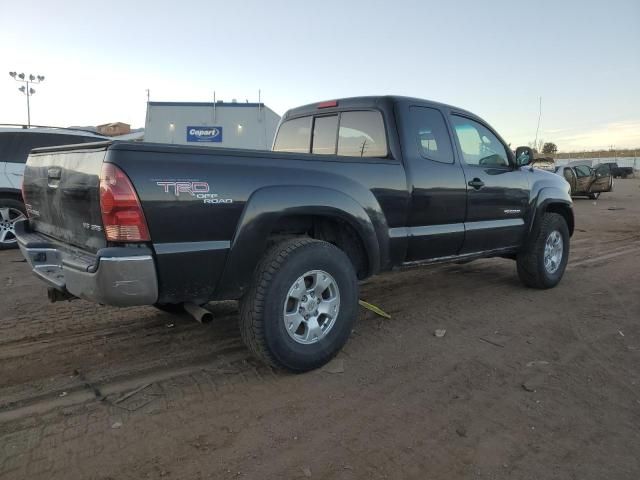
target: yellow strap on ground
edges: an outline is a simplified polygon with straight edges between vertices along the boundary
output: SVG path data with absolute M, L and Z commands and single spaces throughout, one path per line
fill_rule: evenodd
M 378 315 L 391 320 L 391 316 L 389 314 L 382 310 L 378 307 L 362 300 L 359 300 L 359 305 L 377 314 Z

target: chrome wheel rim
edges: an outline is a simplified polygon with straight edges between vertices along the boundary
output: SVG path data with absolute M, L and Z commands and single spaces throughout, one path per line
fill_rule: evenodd
M 563 242 L 562 235 L 557 231 L 552 231 L 548 236 L 545 243 L 544 256 L 544 265 L 546 270 L 550 275 L 556 272 L 560 266 L 563 255 Z
M 19 221 L 25 219 L 26 217 L 21 211 L 15 208 L 7 207 L 0 207 L 0 244 L 13 244 L 17 242 L 17 239 L 15 233 L 15 224 Z
M 297 343 L 306 345 L 315 343 L 323 339 L 335 325 L 340 309 L 340 295 L 337 283 L 330 274 L 322 270 L 311 270 L 300 276 L 289 289 L 284 303 L 283 316 L 285 329 L 290 337 Z

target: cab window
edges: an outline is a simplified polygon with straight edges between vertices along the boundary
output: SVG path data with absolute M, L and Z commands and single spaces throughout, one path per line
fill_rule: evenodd
M 312 117 L 308 116 L 294 119 L 282 123 L 278 131 L 274 144 L 273 151 L 301 153 L 309 153 L 311 134 L 311 125 Z
M 380 112 L 374 111 L 350 111 L 341 113 L 338 140 L 338 155 L 364 157 L 387 157 L 387 147 L 384 123 Z
M 587 166 L 583 165 L 580 165 L 575 167 L 576 175 L 580 178 L 587 177 L 591 176 L 591 168 Z
M 275 140 L 273 150 L 287 152 L 317 154 L 364 157 L 387 157 L 387 146 L 384 125 L 380 112 L 374 111 L 349 111 L 334 115 L 310 116 L 293 119 L 281 124 Z
M 454 115 L 451 118 L 464 160 L 467 165 L 489 167 L 508 167 L 509 163 L 508 156 L 505 147 L 491 131 L 479 123 L 467 118 Z
M 314 122 L 312 148 L 312 153 L 317 154 L 332 155 L 336 153 L 336 136 L 338 125 L 338 116 L 336 115 L 328 116 L 316 117 Z

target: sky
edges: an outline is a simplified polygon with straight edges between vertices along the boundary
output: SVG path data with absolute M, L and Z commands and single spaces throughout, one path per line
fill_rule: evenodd
M 483 117 L 513 146 L 530 144 L 536 137 L 540 96 L 543 102 L 539 139 L 556 143 L 561 151 L 578 151 L 595 148 L 640 148 L 640 0 L 479 1 L 475 0 L 439 1 L 304 1 L 248 0 L 128 1 L 0 0 L 0 123 L 26 123 L 26 100 L 8 71 L 46 75 L 31 99 L 31 123 L 45 125 L 95 125 L 119 120 L 143 128 L 146 111 L 146 88 L 155 101 L 211 101 L 215 90 L 217 99 L 257 101 L 259 89 L 265 104 L 280 114 L 298 105 L 348 96 L 398 94 L 430 99 L 462 107 Z

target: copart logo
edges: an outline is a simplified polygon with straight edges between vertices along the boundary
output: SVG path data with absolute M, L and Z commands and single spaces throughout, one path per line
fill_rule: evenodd
M 206 204 L 229 204 L 233 203 L 233 199 L 229 198 L 222 198 L 216 193 L 211 193 L 208 182 L 196 181 L 182 181 L 165 180 L 161 181 L 156 181 L 156 184 L 163 189 L 164 193 L 171 194 L 179 198 L 182 194 L 193 196 Z
M 188 142 L 215 142 L 217 143 L 222 142 L 222 135 L 223 131 L 221 126 L 187 126 L 186 133 L 186 138 Z

